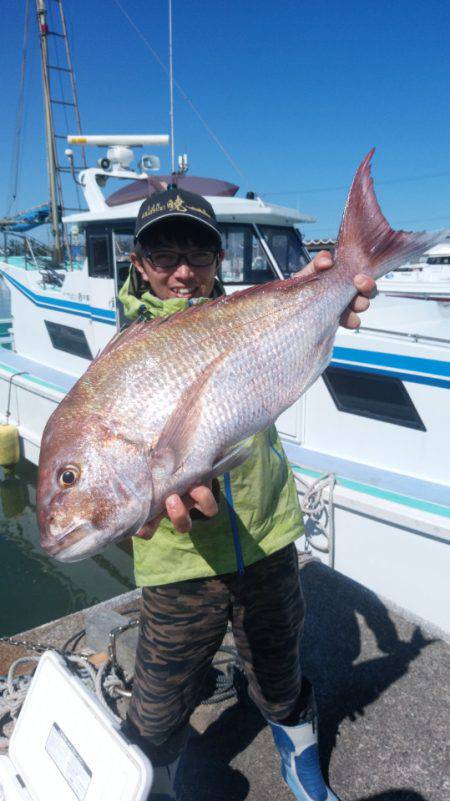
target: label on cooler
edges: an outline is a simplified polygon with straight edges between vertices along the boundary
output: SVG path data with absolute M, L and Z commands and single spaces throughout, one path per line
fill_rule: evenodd
M 78 801 L 84 801 L 92 776 L 92 772 L 81 756 L 56 722 L 52 726 L 44 748 L 74 793 Z

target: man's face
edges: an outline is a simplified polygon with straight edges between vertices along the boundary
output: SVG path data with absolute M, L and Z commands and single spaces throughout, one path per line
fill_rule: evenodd
M 213 290 L 214 280 L 218 267 L 223 258 L 223 251 L 217 251 L 213 247 L 201 248 L 189 240 L 182 245 L 177 243 L 175 239 L 170 241 L 162 237 L 157 244 L 150 247 L 142 243 L 143 255 L 140 261 L 135 253 L 131 253 L 131 261 L 140 273 L 144 281 L 149 283 L 152 293 L 160 299 L 209 297 Z M 179 262 L 175 267 L 160 266 L 174 260 L 173 254 L 180 255 Z M 198 261 L 207 261 L 206 265 L 196 266 Z M 211 253 L 211 258 L 206 257 L 206 252 Z M 203 258 L 198 255 L 204 253 Z

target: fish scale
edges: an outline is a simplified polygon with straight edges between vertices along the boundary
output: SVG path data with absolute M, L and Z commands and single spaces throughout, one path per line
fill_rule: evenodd
M 392 230 L 382 214 L 375 197 L 370 170 L 371 152 L 363 161 L 354 178 L 343 215 L 333 269 L 316 275 L 298 276 L 249 289 L 150 322 L 136 322 L 108 344 L 52 415 L 43 434 L 38 481 L 37 504 L 42 546 L 55 558 L 72 562 L 92 554 L 110 542 L 133 533 L 163 510 L 166 497 L 173 492 L 183 494 L 188 488 L 226 470 L 249 451 L 236 452 L 237 443 L 268 426 L 312 384 L 328 365 L 340 316 L 355 293 L 353 277 L 363 271 L 376 278 L 424 251 L 442 237 L 442 233 L 409 233 Z M 63 470 L 74 478 L 70 486 L 60 485 Z

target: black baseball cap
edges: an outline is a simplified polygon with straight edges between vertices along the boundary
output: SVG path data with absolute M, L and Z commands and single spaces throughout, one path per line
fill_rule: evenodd
M 210 229 L 217 236 L 217 244 L 221 246 L 221 236 L 214 211 L 210 203 L 201 195 L 184 190 L 175 186 L 161 192 L 154 193 L 144 200 L 139 210 L 136 221 L 134 242 L 140 240 L 144 232 L 151 226 L 163 220 L 176 218 L 191 219 Z

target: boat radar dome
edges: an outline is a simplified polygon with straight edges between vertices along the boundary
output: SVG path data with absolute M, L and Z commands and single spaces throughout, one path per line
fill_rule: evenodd
M 86 145 L 91 145 L 108 148 L 106 156 L 99 159 L 97 163 L 100 168 L 105 171 L 124 170 L 129 169 L 134 157 L 131 147 L 141 147 L 145 145 L 160 146 L 168 145 L 169 141 L 168 135 L 70 135 L 66 138 L 69 144 Z M 160 170 L 160 161 L 156 156 L 144 155 L 139 162 L 139 168 L 144 171 Z M 70 161 L 69 151 L 65 151 Z

